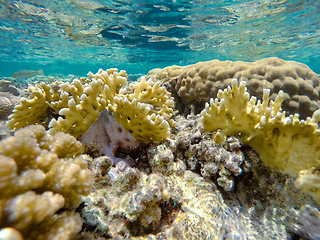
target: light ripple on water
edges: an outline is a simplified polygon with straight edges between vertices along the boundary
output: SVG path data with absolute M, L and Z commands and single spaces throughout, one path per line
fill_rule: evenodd
M 113 67 L 126 68 L 130 74 L 146 73 L 151 69 L 175 64 L 184 65 L 212 59 L 253 61 L 266 57 L 273 56 L 300 61 L 308 65 L 316 71 L 320 72 L 316 63 L 319 57 L 320 25 L 319 11 L 320 7 L 318 1 L 287 1 L 283 0 L 241 1 L 184 1 L 180 0 L 166 1 L 100 1 L 96 0 L 44 1 L 2 1 L 0 11 L 0 45 L 2 49 L 0 55 L 3 62 L 14 62 L 11 72 L 21 70 L 21 63 L 27 63 L 23 66 L 36 66 L 48 71 L 79 74 L 75 69 L 81 64 L 88 66 L 88 70 L 101 67 Z M 0 76 L 7 76 L 6 72 L 0 72 Z M 65 63 L 71 64 L 68 68 L 64 67 Z

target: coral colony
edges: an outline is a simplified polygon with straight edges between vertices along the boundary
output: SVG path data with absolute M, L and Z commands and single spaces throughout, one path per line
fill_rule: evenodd
M 134 83 L 128 85 L 126 71 L 114 69 L 100 70 L 95 74 L 90 72 L 87 78 L 75 79 L 71 82 L 36 83 L 28 88 L 28 94 L 10 107 L 4 104 L 0 107 L 5 117 L 10 113 L 5 126 L 15 134 L 0 141 L 0 227 L 8 237 L 17 235 L 16 239 L 233 239 L 288 239 L 294 236 L 305 238 L 320 238 L 320 213 L 316 207 L 320 202 L 320 157 L 319 100 L 320 88 L 318 75 L 305 65 L 294 61 L 285 61 L 278 58 L 267 58 L 256 62 L 208 61 L 186 66 L 172 66 L 161 69 L 154 69 Z

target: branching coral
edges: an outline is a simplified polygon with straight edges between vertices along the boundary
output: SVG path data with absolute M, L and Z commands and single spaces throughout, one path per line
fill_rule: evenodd
M 133 137 L 146 143 L 153 142 L 159 142 L 169 137 L 170 131 L 170 126 L 168 121 L 173 111 L 173 101 L 165 87 L 161 87 L 159 82 L 154 83 L 150 78 L 147 82 L 143 76 L 139 82 L 133 83 L 128 86 L 128 88 L 120 90 L 119 97 L 114 97 L 114 105 L 109 104 L 108 109 L 114 112 L 115 119 L 124 127 L 124 129 L 132 133 Z
M 91 171 L 87 169 L 85 160 L 79 155 L 82 149 L 82 145 L 73 137 L 67 134 L 60 132 L 52 136 L 47 133 L 42 125 L 33 125 L 21 129 L 15 132 L 15 136 L 6 138 L 0 142 L 0 227 L 13 227 L 20 231 L 26 239 L 54 239 L 53 235 L 63 235 L 66 237 L 57 239 L 67 239 L 81 230 L 81 219 L 79 215 L 73 212 L 64 212 L 60 214 L 55 213 L 63 207 L 71 209 L 76 207 L 80 204 L 81 196 L 89 194 L 91 187 L 93 181 Z M 69 226 L 61 226 L 61 221 L 70 221 Z M 47 235 L 52 237 L 43 237 Z
M 307 169 L 311 167 L 320 167 L 320 154 L 318 150 L 320 147 L 320 132 L 318 124 L 319 120 L 320 110 L 316 111 L 311 118 L 299 121 L 299 115 L 297 114 L 285 117 L 285 113 L 281 109 L 281 104 L 283 100 L 283 93 L 280 91 L 274 102 L 269 100 L 269 90 L 265 89 L 262 102 L 256 101 L 256 97 L 250 97 L 247 91 L 245 82 L 240 82 L 239 87 L 237 79 L 233 79 L 232 86 L 223 91 L 219 90 L 216 100 L 211 99 L 202 113 L 204 130 L 210 132 L 217 131 L 214 135 L 214 140 L 218 143 L 224 142 L 227 136 L 233 134 L 240 134 L 243 141 L 254 148 L 259 154 L 262 161 L 270 167 L 293 176 L 298 176 L 300 170 Z
M 59 83 L 57 82 L 49 86 L 43 82 L 40 84 L 36 83 L 35 86 L 29 86 L 28 90 L 30 94 L 27 99 L 22 97 L 20 100 L 20 104 L 16 106 L 13 110 L 13 114 L 10 115 L 8 120 L 6 124 L 9 129 L 17 130 L 17 129 L 34 124 L 48 125 L 47 118 L 49 115 L 48 104 L 59 99 L 58 87 Z M 52 108 L 55 113 L 60 109 Z M 68 96 L 65 96 L 61 98 L 67 100 Z
M 31 124 L 35 124 L 48 125 L 51 134 L 61 131 L 72 135 L 78 137 L 82 135 L 98 117 L 99 113 L 107 108 L 113 112 L 116 119 L 124 128 L 132 133 L 135 138 L 146 143 L 160 141 L 169 137 L 170 129 L 168 122 L 172 112 L 173 102 L 169 92 L 157 82 L 142 80 L 125 88 L 120 90 L 121 87 L 127 84 L 127 76 L 125 71 L 117 72 L 117 69 L 109 69 L 105 71 L 101 69 L 95 74 L 88 72 L 89 81 L 81 81 L 76 79 L 71 83 L 62 83 L 56 82 L 49 85 L 44 83 L 38 84 L 34 87 L 29 87 L 30 94 L 28 99 L 22 98 L 19 105 L 15 107 L 7 123 L 8 128 L 15 130 Z M 53 117 L 58 114 L 57 120 Z

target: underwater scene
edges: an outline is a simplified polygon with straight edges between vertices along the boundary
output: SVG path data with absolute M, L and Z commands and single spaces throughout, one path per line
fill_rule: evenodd
M 151 0 L 147 1 L 125 0 L 24 0 L 0 1 L 0 240 L 102 240 L 106 239 L 161 240 L 320 240 L 320 2 L 316 0 L 216 0 Z

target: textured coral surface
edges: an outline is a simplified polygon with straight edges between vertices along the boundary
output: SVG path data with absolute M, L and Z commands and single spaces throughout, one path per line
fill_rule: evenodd
M 5 120 L 11 113 L 14 107 L 19 104 L 19 98 L 7 92 L 0 92 L 0 120 Z
M 72 211 L 64 211 L 57 214 L 56 212 L 63 208 L 68 209 L 72 209 L 78 206 L 81 201 L 81 196 L 89 194 L 92 183 L 92 175 L 90 170 L 86 169 L 86 161 L 80 156 L 74 157 L 80 154 L 82 146 L 75 138 L 67 134 L 59 132 L 53 136 L 49 135 L 42 125 L 33 125 L 18 130 L 14 136 L 6 138 L 0 142 L 0 228 L 5 227 L 12 227 L 20 231 L 25 239 L 68 239 L 76 234 L 81 230 L 82 222 L 80 215 Z
M 223 89 L 230 85 L 233 78 L 237 78 L 240 81 L 246 81 L 249 94 L 255 96 L 261 101 L 264 89 L 270 89 L 270 99 L 274 100 L 277 94 L 281 89 L 284 93 L 284 101 L 282 105 L 282 109 L 290 113 L 299 113 L 300 117 L 304 119 L 314 111 L 320 107 L 319 100 L 319 96 L 320 88 L 318 75 L 311 70 L 307 65 L 293 61 L 285 61 L 275 57 L 271 57 L 254 62 L 230 61 L 223 61 L 215 60 L 204 62 L 200 62 L 195 64 L 182 67 L 178 66 L 172 66 L 161 69 L 155 69 L 150 71 L 147 76 L 159 81 L 169 82 L 172 87 L 173 92 L 177 94 L 185 103 L 192 101 L 208 101 L 212 98 L 216 97 L 219 89 Z

